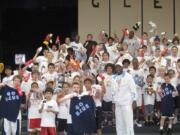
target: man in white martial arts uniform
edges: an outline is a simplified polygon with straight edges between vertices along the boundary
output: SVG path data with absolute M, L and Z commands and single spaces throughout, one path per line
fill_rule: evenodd
M 117 135 L 134 135 L 133 118 L 133 110 L 132 105 L 134 100 L 135 102 L 137 98 L 136 87 L 135 83 L 132 76 L 127 72 L 123 70 L 123 68 L 122 63 L 119 63 L 119 61 L 116 65 L 116 73 L 114 77 L 114 91 L 112 92 L 113 96 L 113 101 L 115 105 L 114 106 L 113 111 L 115 108 L 116 125 L 116 129 Z

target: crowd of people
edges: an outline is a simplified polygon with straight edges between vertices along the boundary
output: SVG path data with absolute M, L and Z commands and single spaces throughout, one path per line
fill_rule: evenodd
M 22 110 L 26 112 L 28 117 L 27 128 L 29 135 L 39 134 L 44 135 L 64 135 L 65 131 L 69 135 L 89 135 L 93 134 L 102 135 L 102 125 L 103 121 L 108 123 L 107 116 L 109 112 L 112 112 L 112 121 L 115 122 L 117 135 L 134 135 L 134 124 L 138 127 L 146 126 L 150 127 L 158 125 L 161 135 L 166 132 L 170 135 L 172 134 L 172 125 L 178 122 L 178 118 L 180 103 L 180 45 L 178 35 L 174 35 L 171 41 L 166 33 L 157 34 L 148 33 L 144 32 L 142 37 L 138 37 L 135 30 L 129 32 L 124 28 L 122 37 L 120 38 L 115 34 L 111 37 L 104 31 L 100 32 L 99 37 L 99 41 L 94 41 L 92 34 L 88 34 L 85 42 L 81 44 L 79 35 L 74 37 L 73 41 L 68 37 L 65 38 L 65 43 L 61 44 L 59 37 L 52 34 L 48 34 L 42 44 L 37 50 L 33 58 L 23 64 L 19 65 L 17 69 L 12 69 L 11 66 L 5 65 L 4 72 L 5 75 L 0 84 L 0 93 L 1 97 L 0 106 L 0 116 L 3 122 L 2 126 L 4 135 L 19 135 L 21 131 Z M 164 125 L 167 121 L 168 125 L 166 130 Z

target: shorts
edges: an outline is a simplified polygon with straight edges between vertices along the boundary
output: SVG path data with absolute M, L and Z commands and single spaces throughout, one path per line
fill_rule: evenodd
M 163 112 L 165 113 L 161 112 L 161 117 L 165 117 L 166 119 L 166 117 L 170 118 L 174 118 L 174 113 L 167 113 Z
M 28 124 L 28 131 L 31 132 L 34 130 L 36 130 L 40 131 L 41 126 L 40 128 L 41 119 L 39 118 L 35 118 L 33 119 L 29 119 L 28 122 L 29 126 Z
M 144 107 L 145 115 L 152 115 L 154 112 L 154 105 L 145 105 Z
M 41 130 L 40 135 L 56 135 L 56 128 L 54 127 L 41 127 Z
M 167 106 L 163 105 L 161 105 L 161 116 L 168 117 L 172 117 L 173 119 L 174 115 L 174 107 L 172 106 L 165 105 Z
M 112 102 L 110 102 L 102 101 L 102 110 L 105 111 L 112 111 Z
M 102 112 L 102 107 L 96 107 L 96 129 L 102 129 L 102 119 L 103 121 Z
M 74 132 L 73 127 L 73 125 L 71 124 L 67 124 L 67 135 L 84 135 L 82 134 L 78 133 L 80 134 Z
M 67 131 L 67 119 L 63 119 L 57 118 L 58 125 L 57 126 L 57 131 L 60 132 Z

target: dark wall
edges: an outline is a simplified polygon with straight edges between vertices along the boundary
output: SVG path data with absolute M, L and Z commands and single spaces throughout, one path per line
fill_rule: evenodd
M 64 42 L 64 38 L 67 36 L 71 36 L 77 32 L 77 1 L 73 2 L 68 0 L 65 2 L 62 0 L 57 1 L 55 0 L 50 0 L 52 1 L 46 0 L 45 1 L 37 0 L 32 2 L 32 0 L 25 0 L 25 3 L 19 5 L 12 2 L 9 6 L 5 1 L 4 6 L 1 12 L 1 16 L 0 22 L 1 20 L 0 39 L 1 43 L 0 47 L 0 51 L 1 55 L 0 56 L 4 63 L 7 64 L 14 65 L 14 53 L 24 53 L 27 55 L 27 59 L 30 59 L 35 53 L 36 48 L 41 45 L 44 38 L 47 33 L 53 33 L 61 36 L 59 37 L 63 40 L 60 42 Z

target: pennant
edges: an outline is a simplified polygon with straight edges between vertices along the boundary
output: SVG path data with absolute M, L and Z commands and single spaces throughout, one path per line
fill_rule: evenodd
M 95 45 L 93 45 L 92 48 L 92 55 L 93 57 L 97 54 L 96 53 L 97 50 Z
M 47 34 L 43 42 L 44 45 L 48 46 L 50 42 L 52 45 L 52 38 L 53 34 L 51 33 L 49 34 Z
M 32 58 L 31 60 L 30 60 L 26 62 L 25 62 L 24 66 L 25 64 L 25 68 L 26 67 L 32 64 L 33 62 Z
M 70 64 L 71 64 L 73 68 L 80 68 L 80 62 L 78 61 L 73 60 L 75 59 L 70 59 Z
M 22 93 L 22 91 L 19 85 L 17 85 L 16 88 L 19 96 L 20 96 L 24 95 Z
M 47 34 L 43 42 L 44 45 L 48 46 L 49 44 L 49 39 L 50 41 L 49 36 L 49 34 Z
M 129 32 L 127 28 L 123 29 L 122 30 L 123 34 L 126 36 L 130 35 L 129 34 Z

